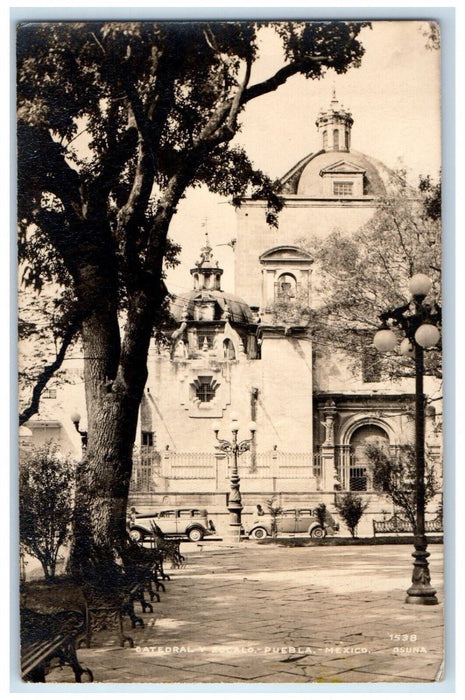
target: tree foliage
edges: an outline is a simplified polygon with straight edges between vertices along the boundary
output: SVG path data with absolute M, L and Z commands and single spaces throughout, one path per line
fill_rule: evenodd
M 373 474 L 373 489 L 389 499 L 395 506 L 399 508 L 412 525 L 413 532 L 415 531 L 416 517 L 416 492 L 415 488 L 416 470 L 416 462 L 414 446 L 405 445 L 393 452 L 388 452 L 375 445 L 368 444 L 365 449 Z M 425 465 L 424 498 L 425 506 L 439 493 L 439 483 L 434 463 L 430 458 Z
M 329 67 L 340 73 L 359 64 L 364 51 L 357 38 L 364 23 L 284 23 L 271 25 L 281 38 L 287 63 L 280 70 L 262 82 L 250 84 L 253 65 L 257 58 L 259 35 L 266 25 L 246 22 L 210 23 L 29 23 L 18 28 L 18 108 L 20 255 L 31 263 L 26 281 L 40 287 L 45 279 L 60 277 L 66 281 L 77 273 L 70 257 L 80 242 L 79 221 L 92 216 L 96 207 L 106 206 L 109 228 L 108 252 L 122 253 L 121 264 L 131 253 L 133 264 L 146 262 L 146 250 L 163 191 L 180 189 L 180 197 L 187 186 L 206 183 L 213 192 L 240 197 L 250 184 L 260 189 L 259 196 L 272 191 L 269 179 L 253 167 L 243 150 L 229 144 L 239 127 L 238 117 L 248 102 L 277 88 L 298 72 L 312 79 L 321 77 Z M 136 216 L 130 249 L 124 248 L 125 226 L 128 216 Z M 88 242 L 89 254 L 98 252 L 96 241 Z M 28 225 L 34 224 L 34 236 L 28 235 Z M 129 279 L 122 263 L 123 283 Z M 78 226 L 73 236 L 68 232 L 72 225 Z
M 380 324 L 379 314 L 407 304 L 411 299 L 408 289 L 408 281 L 416 272 L 423 272 L 433 280 L 433 286 L 429 301 L 441 301 L 441 186 L 429 177 L 421 178 L 417 190 L 408 187 L 402 173 L 394 176 L 388 195 L 380 200 L 375 215 L 355 233 L 348 234 L 335 230 L 325 239 L 308 240 L 303 243 L 315 257 L 316 278 L 315 291 L 318 302 L 318 313 L 313 322 L 315 341 L 341 348 L 350 356 L 354 369 L 359 369 L 365 352 L 373 347 L 373 337 Z M 391 378 L 414 375 L 413 360 L 394 354 L 382 357 L 378 354 L 373 360 L 381 365 L 381 376 Z M 441 376 L 441 358 L 439 350 L 427 351 L 425 362 L 426 373 Z
M 150 306 L 147 322 L 152 326 L 162 324 L 166 308 L 163 264 L 175 264 L 177 247 L 169 241 L 168 228 L 177 204 L 187 188 L 205 184 L 214 192 L 234 197 L 237 204 L 251 187 L 255 197 L 268 200 L 267 221 L 276 226 L 276 214 L 283 205 L 269 178 L 252 164 L 243 150 L 230 142 L 240 127 L 240 115 L 248 102 L 276 89 L 296 73 L 317 80 L 331 67 L 339 74 L 359 65 L 364 52 L 358 38 L 363 22 L 300 22 L 286 23 L 222 22 L 163 23 L 141 22 L 58 22 L 20 24 L 17 43 L 18 171 L 19 260 L 24 262 L 22 284 L 40 291 L 47 282 L 59 283 L 71 291 L 70 327 L 78 326 L 99 307 L 106 306 L 114 316 L 123 305 L 132 314 L 143 305 Z M 283 66 L 263 81 L 253 83 L 253 68 L 258 56 L 261 33 L 274 30 L 282 40 Z M 113 377 L 117 371 L 120 341 L 119 333 L 113 321 L 113 357 L 107 359 L 107 375 Z
M 267 314 L 271 314 L 273 325 L 282 325 L 287 328 L 301 325 L 305 326 L 314 324 L 316 316 L 315 310 L 311 308 L 308 297 L 308 291 L 297 289 L 294 296 L 280 295 L 263 310 Z
M 20 475 L 19 488 L 20 508 L 19 521 L 20 541 L 26 552 L 38 559 L 42 565 L 46 580 L 52 581 L 55 576 L 57 560 L 60 548 L 69 540 L 73 509 L 73 490 L 75 474 L 75 464 L 71 459 L 60 457 L 57 444 L 50 441 L 43 446 L 36 449 L 32 452 L 25 452 L 20 461 Z
M 335 504 L 336 509 L 339 514 L 348 528 L 352 538 L 356 538 L 357 528 L 363 514 L 369 505 L 368 501 L 364 502 L 361 497 L 351 492 L 347 492 L 347 493 L 337 498 Z

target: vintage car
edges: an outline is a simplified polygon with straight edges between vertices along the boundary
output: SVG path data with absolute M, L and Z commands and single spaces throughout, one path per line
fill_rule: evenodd
M 151 521 L 155 522 L 166 537 L 186 537 L 191 541 L 196 542 L 201 540 L 206 536 L 215 534 L 215 527 L 206 510 L 198 507 L 162 507 L 144 513 L 138 512 L 133 508 L 128 518 L 128 528 L 131 538 L 135 541 L 141 542 L 152 537 Z
M 305 534 L 313 538 L 323 538 L 328 535 L 332 535 L 339 530 L 339 525 L 327 510 L 324 527 L 321 525 L 316 516 L 316 511 L 315 507 L 299 506 L 293 507 L 285 507 L 282 511 L 276 518 L 276 529 L 278 535 L 286 534 L 290 535 Z M 265 513 L 255 517 L 254 523 L 248 528 L 248 534 L 250 538 L 258 540 L 262 539 L 273 534 L 272 527 L 273 519 L 270 514 Z

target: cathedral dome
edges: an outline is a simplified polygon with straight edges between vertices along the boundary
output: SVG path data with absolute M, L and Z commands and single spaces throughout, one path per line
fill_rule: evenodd
M 351 114 L 338 100 L 334 89 L 329 108 L 320 111 L 316 121 L 316 125 L 321 138 L 321 150 L 308 155 L 296 164 L 281 180 L 281 193 L 308 198 L 323 198 L 340 199 L 385 196 L 388 183 L 392 175 L 392 171 L 375 159 L 357 151 L 351 150 L 351 130 L 354 121 Z
M 327 189 L 327 178 L 332 180 L 336 177 L 347 179 L 349 175 L 361 180 L 361 188 L 356 196 L 370 196 L 374 197 L 385 196 L 388 183 L 392 175 L 392 171 L 375 159 L 357 151 L 340 152 L 322 151 L 310 154 L 302 160 L 281 179 L 282 193 L 315 198 L 331 196 L 339 196 Z

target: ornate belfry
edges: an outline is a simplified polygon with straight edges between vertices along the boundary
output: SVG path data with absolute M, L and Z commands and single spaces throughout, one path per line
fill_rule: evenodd
M 177 296 L 172 311 L 179 324 L 171 336 L 170 359 L 177 378 L 179 402 L 192 418 L 220 418 L 231 401 L 231 366 L 257 357 L 256 318 L 246 303 L 241 299 L 222 290 L 222 270 L 214 256 L 207 232 L 198 259 L 190 271 L 192 282 L 192 291 Z
M 336 151 L 349 152 L 351 144 L 351 130 L 353 123 L 353 119 L 351 113 L 343 107 L 337 99 L 334 87 L 330 107 L 326 110 L 321 110 L 315 123 L 322 138 L 321 146 L 324 151 Z
M 177 296 L 174 314 L 181 323 L 172 335 L 171 358 L 175 360 L 209 358 L 214 358 L 219 361 L 238 360 L 241 356 L 254 358 L 255 319 L 250 309 L 245 302 L 233 295 L 224 292 L 221 287 L 223 270 L 214 259 L 207 232 L 204 245 L 201 249 L 199 258 L 190 271 L 193 282 L 192 292 Z

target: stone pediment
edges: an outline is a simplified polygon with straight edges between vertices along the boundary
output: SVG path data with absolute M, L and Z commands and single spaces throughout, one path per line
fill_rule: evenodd
M 340 160 L 326 167 L 319 172 L 322 177 L 327 174 L 356 174 L 363 175 L 367 172 L 362 168 L 349 161 L 344 160 Z
M 267 251 L 261 255 L 259 259 L 261 263 L 274 262 L 272 263 L 281 262 L 302 262 L 313 263 L 313 258 L 309 253 L 297 246 L 277 246 Z

